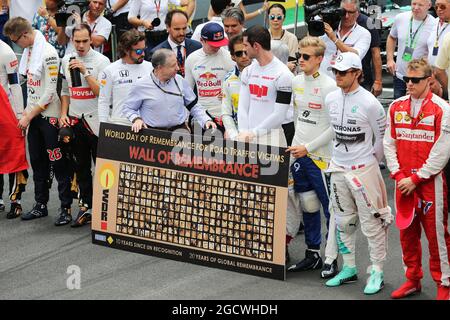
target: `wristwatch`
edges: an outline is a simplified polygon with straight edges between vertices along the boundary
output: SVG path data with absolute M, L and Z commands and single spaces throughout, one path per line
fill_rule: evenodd
M 86 71 L 84 75 L 85 78 L 89 76 L 91 76 L 91 74 L 89 70 L 86 70 Z

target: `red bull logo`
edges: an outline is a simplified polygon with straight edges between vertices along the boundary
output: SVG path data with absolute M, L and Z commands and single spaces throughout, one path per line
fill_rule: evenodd
M 209 80 L 213 79 L 217 79 L 217 76 L 214 74 L 210 72 L 206 72 L 206 73 L 200 75 L 199 78 L 200 79 Z
M 219 41 L 224 39 L 224 35 L 223 32 L 219 31 L 221 32 L 218 32 L 214 33 L 213 37 L 213 41 Z

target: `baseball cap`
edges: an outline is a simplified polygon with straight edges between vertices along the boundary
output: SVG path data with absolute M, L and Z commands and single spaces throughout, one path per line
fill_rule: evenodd
M 362 66 L 360 57 L 355 53 L 351 52 L 343 52 L 345 53 L 341 53 L 335 58 L 335 63 L 332 67 L 332 69 L 335 69 L 340 71 L 344 71 L 354 68 L 352 69 L 357 69 L 362 70 Z
M 224 29 L 220 24 L 213 22 L 209 22 L 204 25 L 201 31 L 201 38 L 207 42 L 210 45 L 214 47 L 220 47 L 228 45 L 228 40 L 225 36 Z

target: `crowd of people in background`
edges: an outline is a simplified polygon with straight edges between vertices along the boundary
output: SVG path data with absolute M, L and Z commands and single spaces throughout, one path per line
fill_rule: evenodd
M 429 244 L 429 267 L 437 288 L 436 299 L 450 300 L 450 238 L 448 230 L 448 194 L 445 169 L 450 155 L 450 107 L 448 103 L 450 60 L 450 0 L 435 0 L 436 18 L 427 13 L 432 5 L 431 0 L 411 0 L 411 9 L 396 16 L 386 43 L 387 68 L 394 78 L 394 100 L 386 111 L 377 99 L 383 89 L 380 31 L 369 17 L 361 14 L 359 0 L 342 0 L 340 5 L 345 12 L 336 30 L 324 23 L 325 34 L 319 37 L 306 36 L 301 39 L 284 28 L 286 9 L 282 4 L 264 1 L 258 10 L 249 13 L 241 0 L 211 0 L 207 21 L 193 28 L 192 23 L 199 0 L 90 0 L 86 11 L 72 14 L 66 24 L 59 23 L 56 15 L 63 1 L 46 0 L 0 0 L 0 113 L 0 129 L 4 137 L 0 142 L 0 192 L 4 189 L 4 174 L 9 176 L 9 219 L 31 220 L 48 216 L 49 189 L 56 178 L 60 207 L 54 225 L 78 227 L 89 224 L 92 218 L 93 177 L 100 123 L 105 122 L 129 126 L 135 133 L 147 128 L 171 131 L 182 129 L 191 132 L 219 130 L 225 139 L 287 148 L 290 158 L 286 237 L 287 272 L 318 270 L 329 288 L 357 281 L 356 248 L 356 231 L 359 225 L 368 242 L 370 264 L 364 293 L 372 296 L 384 288 L 384 263 L 388 252 L 387 237 L 389 227 L 393 222 L 399 228 L 406 281 L 390 295 L 397 300 L 421 291 L 422 267 L 421 231 L 423 227 Z M 28 142 L 29 161 L 33 175 L 35 205 L 31 208 L 22 208 L 21 197 L 26 187 L 29 174 L 25 148 L 25 138 Z M 306 249 L 304 258 L 291 264 L 288 249 L 303 225 Z M 395 185 L 395 210 L 389 207 L 386 188 L 379 165 L 384 158 Z M 264 14 L 268 27 L 256 25 L 246 28 L 246 21 Z M 78 203 L 78 211 L 73 217 L 71 208 L 74 198 Z M 7 209 L 0 193 L 0 212 Z M 323 235 L 326 240 L 323 260 L 321 253 Z M 326 221 L 326 234 L 322 230 L 322 212 Z M 118 40 L 116 54 L 114 36 Z M 342 267 L 337 261 L 342 255 Z

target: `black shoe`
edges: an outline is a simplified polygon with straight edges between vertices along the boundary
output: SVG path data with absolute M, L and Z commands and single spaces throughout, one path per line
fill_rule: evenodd
M 288 246 L 286 246 L 285 253 L 285 264 L 288 264 L 290 261 L 290 256 L 288 248 Z
M 322 269 L 321 272 L 321 278 L 326 279 L 331 278 L 338 274 L 338 271 L 337 260 L 335 260 L 331 263 L 333 264 L 324 264 Z
M 304 228 L 305 230 L 303 222 L 301 222 L 299 228 L 297 235 L 298 234 L 304 234 Z
M 12 204 L 11 202 L 11 207 L 9 212 L 7 213 L 6 218 L 9 219 L 13 219 L 19 217 L 22 213 L 22 208 L 21 204 L 13 202 Z
M 71 227 L 78 227 L 82 226 L 91 222 L 91 219 L 92 217 L 90 212 L 91 211 L 86 208 L 81 208 L 76 219 L 72 222 Z
M 379 165 L 379 167 L 381 170 L 386 169 L 386 166 L 384 162 L 380 162 Z
M 314 270 L 322 268 L 322 260 L 318 252 L 312 251 L 308 249 L 307 249 L 305 253 L 305 258 L 301 261 L 289 267 L 287 270 L 293 272 L 301 271 Z
M 47 206 L 44 204 L 36 203 L 33 209 L 29 212 L 25 214 L 22 214 L 21 219 L 24 220 L 30 220 L 47 216 L 48 214 Z
M 70 208 L 60 208 L 60 212 L 59 216 L 55 221 L 55 226 L 60 226 L 68 224 L 72 221 L 71 210 Z
M 0 204 L 0 212 L 6 211 L 5 210 L 5 206 L 2 202 L 2 204 Z

